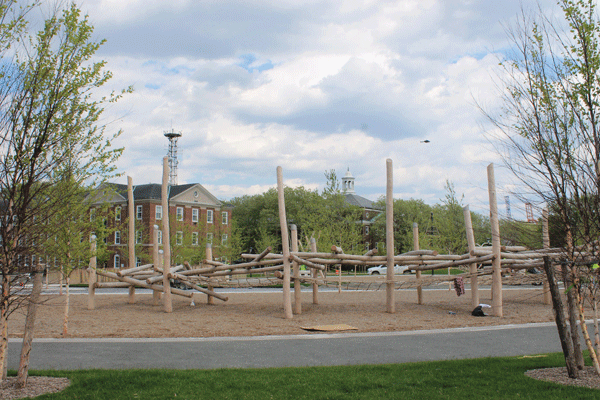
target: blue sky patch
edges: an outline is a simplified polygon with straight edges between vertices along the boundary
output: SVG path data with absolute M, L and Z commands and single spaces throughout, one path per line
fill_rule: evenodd
M 255 71 L 261 72 L 267 70 L 274 68 L 274 66 L 270 60 L 262 64 L 258 65 L 253 65 L 257 59 L 255 55 L 251 54 L 244 54 L 239 56 L 240 61 L 237 65 L 243 68 L 251 73 Z

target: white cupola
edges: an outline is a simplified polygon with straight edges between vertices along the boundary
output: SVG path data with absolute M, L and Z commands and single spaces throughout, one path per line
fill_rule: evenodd
M 348 169 L 346 173 L 342 179 L 342 191 L 346 193 L 355 193 L 354 185 L 354 181 L 355 179 L 350 172 L 348 166 Z

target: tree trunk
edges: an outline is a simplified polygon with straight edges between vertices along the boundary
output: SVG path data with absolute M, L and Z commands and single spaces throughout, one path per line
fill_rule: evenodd
M 65 288 L 66 290 L 64 314 L 63 323 L 63 329 L 62 333 L 63 337 L 68 335 L 68 324 L 69 316 L 70 294 L 70 290 L 69 292 L 70 284 L 70 277 L 68 276 L 67 275 L 65 279 L 66 283 Z
M 563 304 L 558 286 L 555 278 L 553 266 L 550 261 L 549 257 L 544 257 L 544 268 L 547 278 L 551 295 L 556 323 L 560 340 L 564 355 L 569 378 L 577 379 L 579 373 L 573 353 L 574 352 L 573 345 L 569 331 L 567 328 L 566 317 L 565 319 Z
M 594 332 L 595 340 L 594 346 L 595 346 L 596 353 L 599 354 L 600 352 L 600 331 L 598 321 L 597 299 L 594 297 L 592 300 L 592 307 L 594 316 L 593 317 Z
M 27 384 L 30 354 L 32 349 L 32 342 L 34 334 L 34 328 L 37 308 L 42 288 L 42 270 L 38 268 L 34 273 L 33 284 L 32 290 L 29 301 L 25 325 L 24 334 L 17 379 L 17 388 L 24 388 Z
M 562 273 L 564 285 L 567 292 L 567 299 L 568 315 L 571 333 L 571 339 L 572 339 L 574 355 L 578 369 L 581 370 L 584 368 L 584 360 L 581 345 L 578 326 L 578 318 L 579 314 L 577 304 L 575 297 L 575 288 L 573 285 L 573 279 L 570 279 L 569 272 L 570 268 L 565 265 L 562 265 Z
M 2 296 L 0 304 L 0 329 L 1 333 L 0 342 L 0 383 L 4 382 L 6 378 L 7 365 L 8 361 L 7 347 L 8 343 L 8 313 L 10 289 L 9 278 L 5 275 L 2 280 Z
M 583 304 L 583 300 L 580 295 L 578 291 L 576 293 L 576 298 L 578 306 L 580 323 L 585 342 L 588 349 L 589 353 L 591 359 L 595 370 L 598 376 L 600 376 L 600 366 L 597 354 L 593 346 L 588 332 L 587 327 L 585 320 L 585 316 Z

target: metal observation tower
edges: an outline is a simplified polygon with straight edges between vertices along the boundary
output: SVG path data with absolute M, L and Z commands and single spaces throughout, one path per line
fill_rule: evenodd
M 169 184 L 172 186 L 177 184 L 177 169 L 178 165 L 177 152 L 177 144 L 178 138 L 182 136 L 182 132 L 175 132 L 172 128 L 171 131 L 165 131 L 163 135 L 169 139 L 168 157 L 169 165 Z

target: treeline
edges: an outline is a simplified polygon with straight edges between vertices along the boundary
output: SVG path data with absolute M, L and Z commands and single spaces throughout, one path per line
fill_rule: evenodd
M 334 171 L 325 174 L 328 181 L 326 189 L 321 192 L 300 187 L 284 189 L 288 224 L 297 225 L 301 248 L 307 249 L 311 236 L 317 240 L 318 251 L 329 252 L 332 245 L 340 246 L 345 252 L 358 254 L 365 251 L 367 244 L 363 235 L 363 210 L 359 207 L 348 204 L 340 190 Z M 437 251 L 444 254 L 463 254 L 467 252 L 467 245 L 462 198 L 458 198 L 452 184 L 448 182 L 446 186 L 446 194 L 439 204 L 429 205 L 418 199 L 394 200 L 394 253 L 399 254 L 413 249 L 413 223 L 418 223 L 420 247 Z M 271 189 L 263 194 L 234 198 L 231 202 L 234 207 L 233 215 L 236 223 L 236 239 L 243 252 L 259 252 L 270 246 L 276 251 L 281 251 L 281 235 L 278 211 L 277 190 Z M 503 221 L 501 225 L 502 243 L 509 245 L 523 245 L 533 248 L 541 248 L 541 224 L 529 224 L 518 221 Z M 385 200 L 381 199 L 373 204 L 382 212 L 375 217 L 370 228 L 370 241 L 383 252 L 385 248 Z M 476 244 L 482 245 L 491 242 L 491 230 L 488 216 L 471 212 Z

